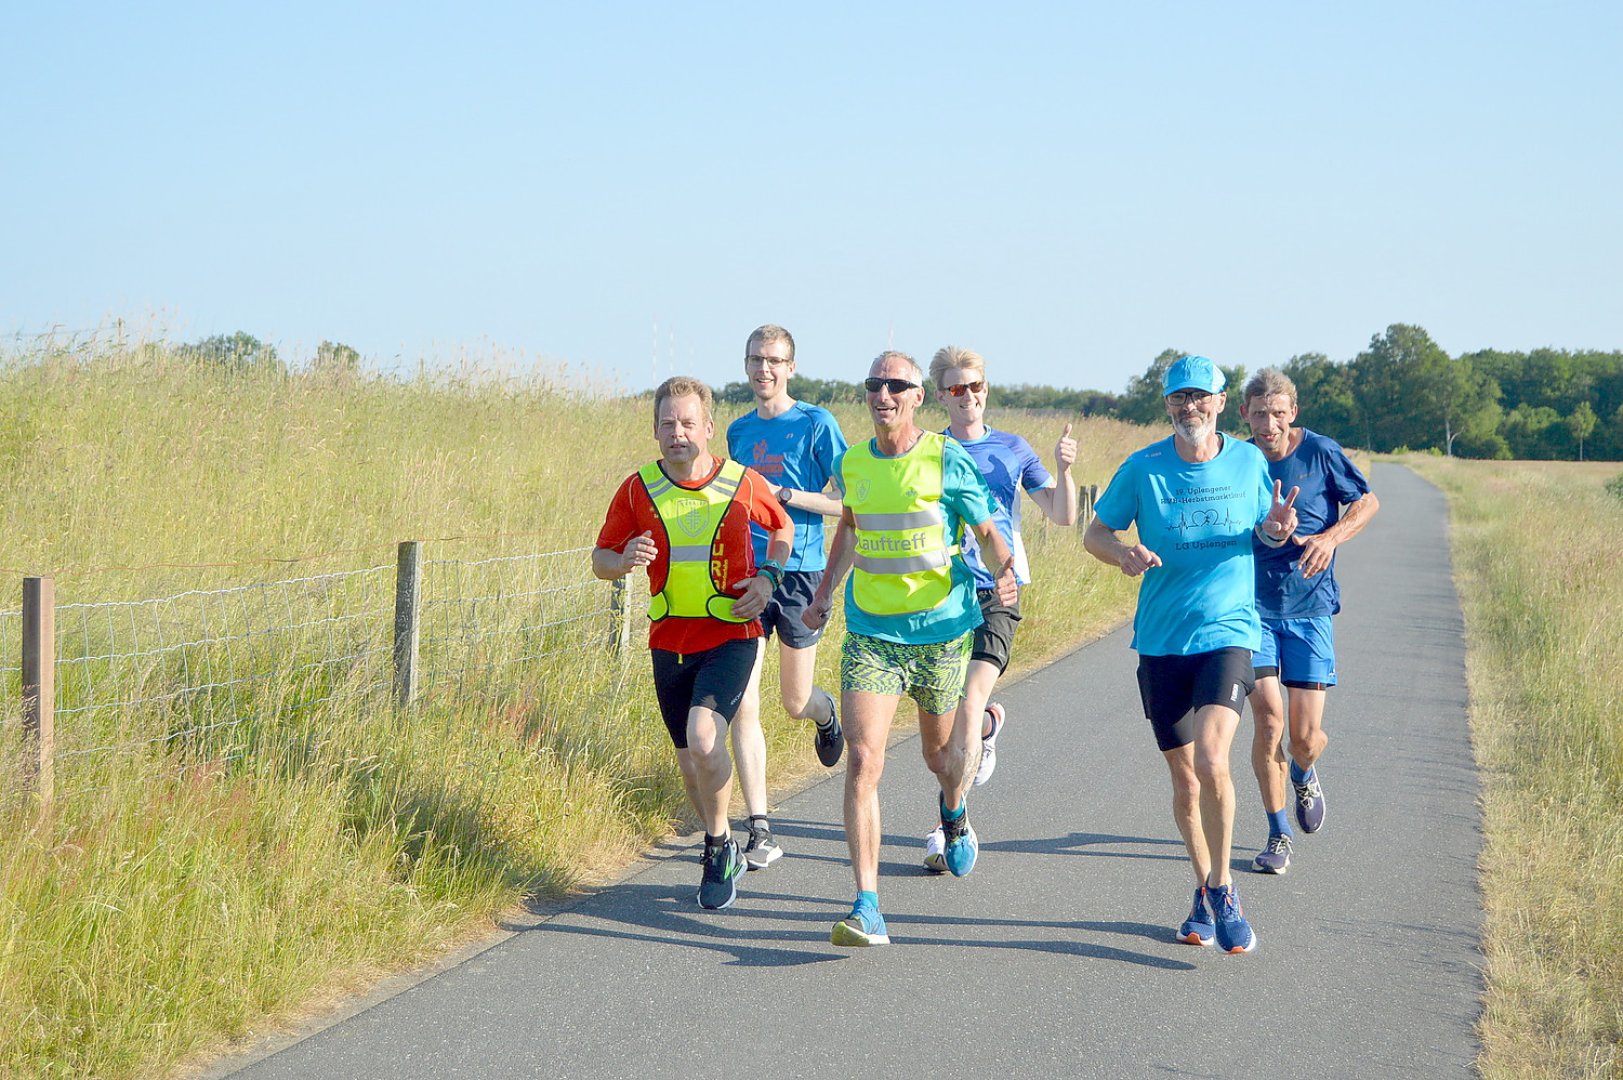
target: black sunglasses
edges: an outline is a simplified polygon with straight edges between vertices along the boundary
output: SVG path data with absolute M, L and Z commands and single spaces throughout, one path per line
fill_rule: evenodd
M 864 381 L 864 386 L 867 391 L 873 393 L 879 392 L 882 388 L 886 388 L 894 395 L 900 394 L 908 390 L 920 388 L 920 384 L 897 378 L 868 377 Z

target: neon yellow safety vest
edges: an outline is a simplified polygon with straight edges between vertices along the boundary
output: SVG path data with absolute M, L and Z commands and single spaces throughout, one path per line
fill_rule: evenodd
M 666 477 L 657 462 L 644 466 L 638 473 L 661 520 L 669 543 L 668 571 L 663 588 L 651 596 L 647 615 L 656 622 L 667 617 L 708 617 L 731 623 L 749 622 L 732 614 L 733 598 L 720 592 L 716 585 L 717 574 L 715 544 L 724 516 L 734 501 L 746 468 L 735 460 L 727 459 L 710 482 L 698 489 L 683 488 Z
M 875 615 L 908 614 L 931 610 L 946 600 L 953 589 L 952 559 L 960 551 L 955 537 L 949 543 L 941 500 L 944 484 L 944 435 L 925 431 L 911 450 L 898 458 L 875 457 L 871 440 L 850 448 L 842 459 L 843 503 L 852 510 L 857 528 L 853 569 L 853 597 L 859 608 Z

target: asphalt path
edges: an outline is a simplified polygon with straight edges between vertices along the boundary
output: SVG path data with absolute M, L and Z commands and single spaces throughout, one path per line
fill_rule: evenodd
M 835 949 L 827 937 L 853 896 L 840 819 L 842 784 L 837 776 L 783 802 L 773 823 L 787 854 L 767 870 L 746 875 L 736 905 L 719 913 L 696 907 L 697 848 L 673 840 L 624 880 L 561 911 L 519 921 L 512 935 L 460 963 L 357 1007 L 294 1044 L 255 1050 L 214 1070 L 243 1080 L 382 1077 L 831 1077 L 1441 1077 L 1470 1075 L 1480 988 L 1477 781 L 1468 740 L 1461 613 L 1451 579 L 1443 496 L 1407 470 L 1378 464 L 1372 477 L 1383 511 L 1338 559 L 1345 609 L 1337 621 L 1340 680 L 1326 714 L 1331 741 L 1321 767 L 1329 812 L 1321 833 L 1299 838 L 1289 874 L 1263 877 L 1247 869 L 1267 832 L 1249 762 L 1250 716 L 1243 720 L 1232 758 L 1239 804 L 1233 871 L 1260 942 L 1255 952 L 1235 957 L 1173 941 L 1194 884 L 1171 817 L 1168 775 L 1139 707 L 1126 629 L 998 691 L 1009 715 L 996 776 L 969 800 L 981 860 L 968 878 L 937 877 L 921 869 L 922 837 L 934 825 L 934 786 L 912 737 L 893 746 L 882 787 L 881 902 L 894 943 L 890 948 Z M 1078 572 L 1105 572 L 1077 546 Z

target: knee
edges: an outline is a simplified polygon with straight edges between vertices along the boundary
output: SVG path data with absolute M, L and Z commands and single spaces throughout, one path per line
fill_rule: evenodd
M 780 702 L 783 709 L 788 716 L 797 719 L 807 719 L 810 711 L 811 694 L 797 695 L 792 694 L 787 690 L 783 690 L 780 695 Z
M 948 769 L 951 763 L 951 756 L 948 748 L 943 746 L 924 750 L 923 756 L 926 766 L 931 772 L 939 775 Z
M 854 742 L 848 742 L 846 748 L 848 778 L 853 784 L 877 786 L 885 762 L 885 752 L 883 747 L 873 748 Z
M 1290 740 L 1290 751 L 1292 756 L 1298 759 L 1309 758 L 1316 758 L 1323 750 L 1329 739 L 1319 730 L 1315 730 L 1310 732 L 1293 733 Z
M 1195 773 L 1200 786 L 1219 788 L 1230 781 L 1230 768 L 1227 756 L 1208 752 L 1197 751 L 1195 763 Z

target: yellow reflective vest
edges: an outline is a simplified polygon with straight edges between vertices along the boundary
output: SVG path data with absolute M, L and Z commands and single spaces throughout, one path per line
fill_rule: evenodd
M 876 457 L 871 440 L 849 448 L 841 464 L 845 505 L 851 509 L 855 520 L 855 548 L 852 585 L 854 601 L 862 610 L 877 615 L 910 614 L 933 609 L 947 599 L 953 587 L 952 559 L 960 551 L 955 538 L 947 538 L 943 507 L 945 435 L 924 431 L 911 451 L 897 458 Z
M 733 598 L 722 593 L 717 586 L 715 544 L 724 516 L 735 499 L 746 468 L 737 460 L 727 459 L 707 485 L 697 489 L 684 488 L 667 478 L 657 462 L 646 465 L 637 473 L 661 519 L 669 542 L 668 570 L 663 589 L 651 596 L 647 615 L 656 622 L 667 617 L 708 617 L 731 623 L 749 622 L 732 614 Z

